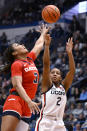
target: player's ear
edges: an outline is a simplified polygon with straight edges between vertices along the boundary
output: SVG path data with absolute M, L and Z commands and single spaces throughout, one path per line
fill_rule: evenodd
M 18 54 L 17 51 L 15 51 L 11 54 L 14 56 L 16 56 Z

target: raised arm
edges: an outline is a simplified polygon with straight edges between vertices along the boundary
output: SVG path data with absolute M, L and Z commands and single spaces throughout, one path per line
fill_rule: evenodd
M 49 48 L 51 40 L 51 38 L 49 34 L 46 34 L 45 37 L 45 46 L 43 58 L 43 68 L 42 81 L 42 93 L 46 92 L 48 89 L 49 88 L 51 87 L 52 83 L 52 81 L 50 79 L 50 55 Z
M 47 27 L 47 26 L 43 24 L 41 27 L 39 32 L 41 33 L 40 37 L 39 38 L 36 42 L 34 48 L 31 50 L 35 53 L 36 57 L 37 57 L 43 48 L 44 42 L 44 35 L 49 31 L 49 27 Z
M 75 64 L 72 52 L 73 46 L 72 37 L 71 39 L 69 38 L 67 43 L 66 44 L 66 49 L 69 59 L 69 71 L 66 76 L 64 80 L 63 79 L 63 84 L 65 88 L 66 92 L 68 90 L 72 83 L 74 77 L 75 71 Z

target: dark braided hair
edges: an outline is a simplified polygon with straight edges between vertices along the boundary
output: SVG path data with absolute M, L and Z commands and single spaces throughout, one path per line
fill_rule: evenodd
M 14 44 L 11 44 L 5 51 L 4 53 L 3 60 L 5 64 L 1 65 L 0 68 L 0 72 L 6 71 L 6 72 L 10 71 L 11 65 L 14 61 L 14 56 L 11 54 L 15 51 L 14 50 L 12 46 Z

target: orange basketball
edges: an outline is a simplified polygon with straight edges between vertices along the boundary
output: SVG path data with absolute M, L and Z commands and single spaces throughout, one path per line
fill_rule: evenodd
M 53 23 L 57 22 L 60 16 L 60 10 L 54 5 L 48 5 L 44 7 L 42 11 L 42 17 L 45 22 L 49 23 Z

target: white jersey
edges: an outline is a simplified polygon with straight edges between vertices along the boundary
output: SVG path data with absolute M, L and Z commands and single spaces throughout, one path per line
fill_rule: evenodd
M 53 85 L 51 89 L 44 94 L 42 94 L 41 98 L 42 96 L 42 111 L 43 115 L 52 116 L 59 118 L 61 118 L 62 120 L 63 116 L 66 103 L 66 95 L 65 90 L 61 84 L 59 87 L 55 87 L 55 85 Z
M 35 131 L 66 131 L 63 120 L 64 111 L 66 103 L 66 95 L 65 90 L 61 84 L 59 87 L 55 87 L 55 85 L 53 85 L 52 88 L 51 88 L 45 93 L 41 95 L 42 99 L 42 107 L 41 111 L 40 116 L 36 123 Z

